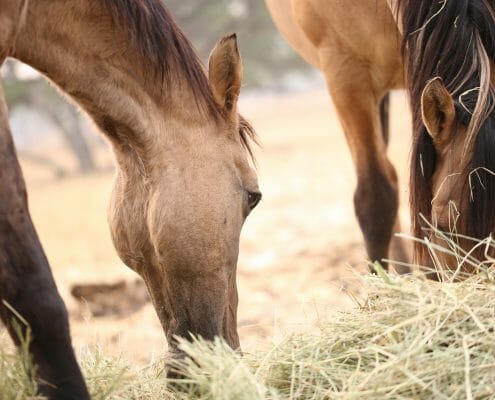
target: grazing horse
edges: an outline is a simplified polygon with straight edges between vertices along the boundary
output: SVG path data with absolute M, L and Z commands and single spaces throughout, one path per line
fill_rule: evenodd
M 406 68 L 407 86 L 413 113 L 413 148 L 411 162 L 411 211 L 413 216 L 422 215 L 440 230 L 448 233 L 447 238 L 454 242 L 458 257 L 440 254 L 440 263 L 451 268 L 459 267 L 464 272 L 474 272 L 479 268 L 476 261 L 485 259 L 484 249 L 468 238 L 482 239 L 495 232 L 495 72 L 493 68 L 495 60 L 495 0 L 443 0 L 439 2 L 424 2 L 416 0 L 397 0 L 397 4 L 391 6 L 395 14 L 400 15 L 402 31 L 404 36 L 403 49 Z M 430 264 L 427 247 L 416 245 L 417 260 L 423 264 Z M 425 235 L 425 224 L 420 218 L 413 218 L 413 228 L 416 236 L 420 237 Z M 451 246 L 442 235 L 432 234 L 431 241 L 446 247 Z
M 242 66 L 235 34 L 221 39 L 210 55 L 208 77 L 189 43 L 160 0 L 20 0 L 14 34 L 7 35 L 10 41 L 0 47 L 1 54 L 17 58 L 35 68 L 52 81 L 90 116 L 112 145 L 117 165 L 117 171 L 108 216 L 113 241 L 121 260 L 144 279 L 173 354 L 177 355 L 175 336 L 189 337 L 196 334 L 208 340 L 220 335 L 234 349 L 240 348 L 236 324 L 237 303 L 236 270 L 240 233 L 244 220 L 261 199 L 255 172 L 251 166 L 249 142 L 254 136 L 253 128 L 236 112 L 242 77 Z M 2 320 L 11 328 L 15 310 L 27 320 L 33 334 L 31 349 L 41 378 L 48 383 L 41 388 L 50 398 L 89 398 L 71 350 L 66 311 L 56 289 L 47 263 L 28 214 L 23 182 L 6 123 L 6 110 L 1 107 L 3 126 L 0 144 L 2 168 L 0 231 L 0 297 L 11 308 L 1 307 Z M 7 4 L 12 0 L 0 0 L 0 5 Z M 8 21 L 14 21 L 15 16 L 12 12 Z
M 411 217 L 415 234 L 419 237 L 431 235 L 431 241 L 438 241 L 436 235 L 426 232 L 421 216 L 440 228 L 455 231 L 457 239 L 467 234 L 479 239 L 489 235 L 495 227 L 495 185 L 493 173 L 495 169 L 495 135 L 493 121 L 493 92 L 494 28 L 495 12 L 492 0 L 444 0 L 437 2 L 414 0 L 387 0 L 349 2 L 340 0 L 265 0 L 279 30 L 305 60 L 323 72 L 344 131 L 356 170 L 358 183 L 354 197 L 356 214 L 365 240 L 368 256 L 372 262 L 387 259 L 390 249 L 394 258 L 401 261 L 406 258 L 400 242 L 392 236 L 399 226 L 397 221 L 398 199 L 396 173 L 386 154 L 388 135 L 388 92 L 405 86 L 406 81 L 414 116 L 414 144 L 411 168 Z M 426 248 L 416 244 L 415 257 L 418 262 L 431 265 Z M 449 211 L 454 209 L 462 216 L 449 225 Z M 469 250 L 469 243 L 460 239 L 462 249 Z M 407 272 L 407 268 L 396 268 L 401 272 Z

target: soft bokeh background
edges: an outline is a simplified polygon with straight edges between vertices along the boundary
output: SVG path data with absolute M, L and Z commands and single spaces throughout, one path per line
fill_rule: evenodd
M 248 219 L 242 234 L 239 262 L 239 330 L 243 347 L 248 350 L 260 340 L 276 340 L 278 335 L 317 326 L 320 313 L 336 312 L 352 307 L 352 297 L 360 292 L 357 275 L 366 271 L 365 253 L 352 205 L 355 178 L 351 161 L 337 117 L 320 74 L 308 66 L 287 46 L 274 27 L 262 0 L 198 0 L 194 2 L 171 0 L 166 3 L 205 61 L 218 38 L 229 32 L 237 32 L 244 63 L 246 79 L 241 99 L 241 111 L 256 127 L 262 146 L 255 149 L 263 201 Z M 121 263 L 112 245 L 106 221 L 106 211 L 113 175 L 113 161 L 110 148 L 86 117 L 69 104 L 33 70 L 11 60 L 1 69 L 9 105 L 12 130 L 28 187 L 31 213 L 52 267 L 59 288 L 69 309 L 75 346 L 78 350 L 95 345 L 138 362 L 144 362 L 154 355 L 164 354 L 166 344 L 160 325 L 136 275 Z M 402 91 L 392 94 L 390 155 L 398 169 L 401 182 L 402 219 L 407 227 L 407 163 L 410 140 L 410 119 L 406 101 Z M 80 304 L 69 294 L 74 285 L 106 284 L 105 292 L 91 296 L 86 303 Z

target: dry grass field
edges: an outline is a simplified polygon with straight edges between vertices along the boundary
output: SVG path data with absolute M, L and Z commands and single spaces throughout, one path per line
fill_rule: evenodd
M 336 114 L 325 91 L 321 90 L 304 93 L 267 96 L 251 96 L 242 100 L 241 110 L 257 129 L 262 146 L 256 150 L 263 201 L 246 223 L 242 236 L 238 269 L 238 282 L 240 295 L 239 330 L 244 350 L 252 349 L 261 341 L 267 341 L 289 332 L 312 329 L 318 325 L 319 313 L 348 309 L 353 304 L 346 292 L 357 293 L 360 289 L 356 275 L 366 270 L 365 254 L 352 206 L 352 198 L 355 182 L 352 164 Z M 23 161 L 32 216 L 53 269 L 56 281 L 70 311 L 74 343 L 78 351 L 99 346 L 108 354 L 121 354 L 131 362 L 143 363 L 166 352 L 165 340 L 152 306 L 147 304 L 135 311 L 120 294 L 109 300 L 130 309 L 124 315 L 91 316 L 88 306 L 81 306 L 70 295 L 71 285 L 83 283 L 111 283 L 124 279 L 131 283 L 136 276 L 120 262 L 113 248 L 106 222 L 106 208 L 112 183 L 112 173 L 103 173 L 57 181 L 49 179 L 38 167 Z M 392 97 L 392 121 L 390 155 L 398 169 L 401 185 L 403 226 L 407 226 L 407 169 L 410 139 L 410 119 L 404 93 L 394 93 Z M 60 149 L 49 149 L 54 157 L 67 157 Z

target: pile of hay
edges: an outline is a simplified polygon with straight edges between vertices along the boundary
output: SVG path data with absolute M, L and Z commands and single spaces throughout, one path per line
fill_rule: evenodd
M 491 269 L 460 283 L 436 283 L 419 277 L 399 277 L 383 274 L 363 278 L 368 294 L 355 311 L 342 313 L 328 321 L 322 321 L 319 334 L 301 334 L 289 336 L 275 346 L 241 357 L 220 342 L 209 344 L 199 341 L 192 343 L 182 342 L 182 348 L 192 359 L 176 366 L 187 379 L 168 388 L 161 365 L 138 371 L 119 363 L 88 355 L 82 361 L 94 399 L 237 399 L 241 400 L 274 399 L 495 399 L 495 271 Z M 0 385 L 4 385 L 11 370 L 4 357 L 0 365 Z M 0 395 L 1 400 L 25 398 L 29 397 L 7 397 Z
M 190 394 L 199 399 L 299 399 L 484 399 L 495 398 L 495 271 L 473 277 L 462 283 L 438 283 L 415 277 L 394 277 L 386 275 L 365 278 L 369 295 L 356 311 L 345 313 L 329 321 L 322 322 L 320 335 L 292 335 L 264 354 L 249 355 L 242 360 L 218 343 L 211 349 L 203 343 L 183 344 L 184 349 L 195 361 L 182 368 L 183 372 L 191 378 Z

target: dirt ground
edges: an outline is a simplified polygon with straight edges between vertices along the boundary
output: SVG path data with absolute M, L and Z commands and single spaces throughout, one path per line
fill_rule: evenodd
M 266 96 L 249 96 L 242 100 L 241 110 L 257 129 L 262 145 L 256 152 L 263 201 L 249 218 L 243 230 L 238 267 L 239 304 L 239 330 L 243 347 L 247 351 L 254 348 L 259 341 L 275 340 L 282 334 L 316 326 L 321 315 L 348 309 L 354 305 L 348 293 L 358 293 L 360 289 L 358 274 L 366 270 L 365 254 L 360 232 L 354 216 L 352 201 L 355 179 L 352 164 L 337 117 L 324 89 L 303 93 Z M 23 161 L 29 192 L 32 215 L 54 271 L 55 278 L 70 312 L 74 345 L 79 352 L 97 346 L 107 353 L 122 355 L 128 360 L 143 363 L 153 357 L 163 355 L 166 350 L 164 336 L 152 307 L 134 285 L 135 275 L 120 262 L 111 244 L 105 213 L 113 174 L 107 173 L 55 181 L 47 179 L 35 166 Z M 407 226 L 407 167 L 410 144 L 410 119 L 404 93 L 393 93 L 391 111 L 392 119 L 390 155 L 398 170 L 401 186 L 403 226 Z M 99 313 L 90 304 L 81 306 L 70 294 L 72 285 L 88 283 L 115 283 L 122 280 L 126 282 L 115 289 L 113 297 L 103 300 L 108 309 L 116 308 L 116 313 L 102 317 L 94 317 L 90 310 Z

